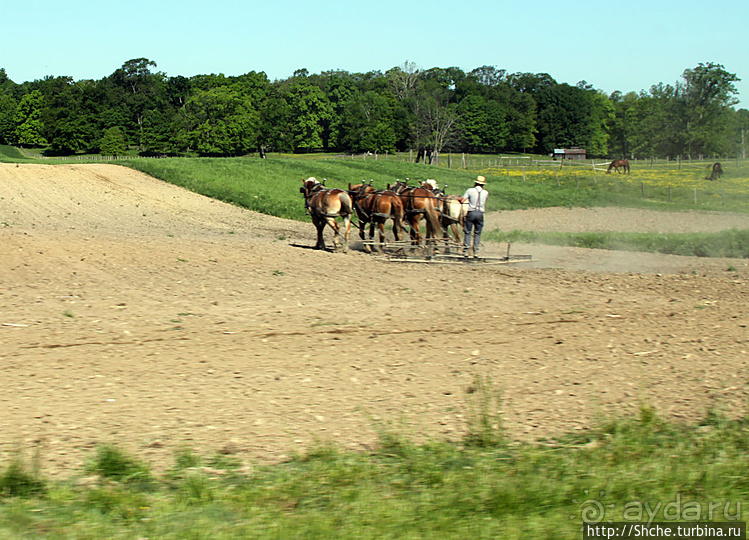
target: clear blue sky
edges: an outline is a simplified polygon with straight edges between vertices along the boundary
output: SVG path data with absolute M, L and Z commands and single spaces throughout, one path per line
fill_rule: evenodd
M 307 68 L 311 74 L 339 68 L 351 72 L 384 71 L 408 61 L 421 68 L 458 66 L 466 71 L 488 64 L 512 72 L 549 73 L 557 82 L 574 84 L 583 79 L 604 92 L 644 90 L 659 82 L 674 84 L 685 69 L 709 62 L 719 63 L 743 80 L 736 85 L 743 107 L 749 108 L 749 0 L 724 0 L 716 4 L 702 0 L 564 1 L 508 2 L 501 0 L 426 1 L 422 0 L 361 3 L 338 0 L 315 2 L 265 0 L 261 2 L 142 0 L 115 2 L 83 0 L 34 0 L 26 2 L 4 2 L 0 41 L 0 65 L 16 83 L 52 76 L 70 76 L 75 80 L 107 77 L 129 59 L 145 57 L 157 63 L 157 70 L 170 76 L 221 73 L 228 76 L 263 70 L 271 80 L 290 77 L 296 69 Z

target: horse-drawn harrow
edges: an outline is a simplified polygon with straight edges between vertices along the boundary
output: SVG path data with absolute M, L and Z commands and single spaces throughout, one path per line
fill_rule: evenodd
M 532 262 L 532 255 L 518 255 L 509 253 L 511 245 L 508 242 L 506 254 L 500 257 L 480 257 L 464 256 L 463 251 L 463 246 L 452 238 L 428 239 L 426 244 L 415 245 L 410 240 L 390 241 L 383 244 L 372 240 L 364 240 L 364 245 L 371 248 L 374 253 L 378 253 L 385 260 L 391 262 L 433 264 L 493 265 Z

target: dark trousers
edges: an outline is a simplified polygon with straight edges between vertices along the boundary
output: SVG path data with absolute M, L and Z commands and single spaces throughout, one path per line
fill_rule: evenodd
M 466 215 L 464 226 L 464 251 L 468 251 L 471 246 L 471 237 L 473 240 L 473 250 L 474 254 L 478 253 L 480 245 L 480 240 L 484 222 L 484 213 L 479 211 L 469 211 Z

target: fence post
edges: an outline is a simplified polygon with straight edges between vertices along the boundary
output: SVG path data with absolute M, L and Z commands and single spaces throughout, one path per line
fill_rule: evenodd
M 641 191 L 642 197 L 644 200 L 645 196 L 645 191 L 644 182 L 641 182 Z
M 525 184 L 526 180 L 526 175 L 525 166 L 522 167 L 522 173 L 523 181 Z
M 697 188 L 695 185 L 694 190 L 694 204 L 696 205 L 698 201 L 697 194 Z

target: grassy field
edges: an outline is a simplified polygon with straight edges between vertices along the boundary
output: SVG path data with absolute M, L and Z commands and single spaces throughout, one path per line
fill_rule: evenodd
M 110 162 L 136 169 L 163 180 L 204 195 L 262 213 L 295 220 L 308 221 L 299 191 L 302 179 L 312 176 L 325 181 L 327 186 L 345 188 L 350 184 L 373 180 L 376 188 L 383 188 L 398 179 L 410 179 L 412 183 L 434 177 L 450 193 L 462 194 L 472 183 L 477 174 L 486 175 L 491 195 L 487 210 L 494 211 L 546 207 L 622 206 L 670 211 L 691 210 L 749 212 L 749 161 L 724 160 L 724 177 L 712 183 L 705 178 L 712 162 L 633 162 L 631 174 L 606 174 L 602 163 L 553 162 L 537 156 L 507 157 L 492 156 L 472 157 L 470 162 L 474 169 L 455 168 L 460 164 L 458 159 L 451 160 L 454 168 L 446 168 L 444 155 L 440 166 L 410 163 L 405 153 L 399 157 L 343 156 L 312 154 L 295 156 L 271 154 L 265 161 L 254 157 L 232 158 L 170 158 L 162 159 L 128 158 Z M 702 235 L 650 234 L 629 235 L 608 233 L 580 235 L 487 231 L 486 239 L 498 241 L 519 241 L 699 256 L 746 257 L 749 252 L 749 231 L 736 231 Z M 0 145 L 0 161 L 11 162 L 70 163 L 70 159 L 30 159 L 14 148 Z M 77 156 L 74 162 L 101 161 L 94 156 Z
M 727 164 L 725 177 L 714 183 L 699 177 L 705 172 L 700 167 L 676 169 L 677 164 L 661 164 L 652 169 L 635 170 L 629 175 L 606 174 L 581 165 L 566 165 L 542 164 L 535 167 L 491 167 L 475 170 L 451 169 L 410 163 L 393 159 L 336 159 L 284 156 L 261 160 L 252 158 L 202 159 L 195 158 L 150 160 L 126 160 L 121 163 L 203 194 L 271 215 L 301 220 L 306 219 L 299 201 L 298 189 L 302 178 L 313 176 L 320 180 L 325 179 L 328 186 L 345 188 L 350 183 L 373 180 L 375 187 L 382 188 L 398 179 L 410 178 L 412 182 L 434 178 L 451 193 L 463 194 L 478 173 L 486 176 L 491 195 L 488 211 L 559 206 L 622 206 L 677 210 L 690 209 L 725 211 L 749 211 L 749 164 Z
M 581 521 L 743 521 L 749 488 L 749 467 L 745 458 L 749 443 L 746 421 L 728 421 L 711 414 L 698 427 L 665 423 L 645 406 L 637 419 L 603 422 L 597 429 L 560 440 L 536 444 L 508 444 L 495 417 L 476 416 L 464 440 L 457 442 L 434 441 L 416 445 L 404 434 L 382 430 L 379 447 L 368 454 L 343 452 L 330 445 L 321 445 L 285 463 L 272 466 L 251 466 L 224 455 L 201 457 L 186 447 L 175 455 L 172 469 L 156 476 L 145 463 L 113 446 L 102 446 L 93 451 L 86 469 L 63 481 L 47 481 L 19 459 L 0 472 L 0 537 L 8 540 L 45 538 L 68 539 L 242 539 L 331 538 L 354 539 L 463 539 L 467 538 L 540 539 L 581 538 Z

